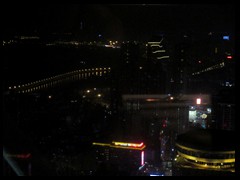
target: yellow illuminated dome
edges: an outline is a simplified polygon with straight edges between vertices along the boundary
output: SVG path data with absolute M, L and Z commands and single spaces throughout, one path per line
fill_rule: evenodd
M 204 169 L 220 171 L 228 171 L 235 172 L 235 151 L 234 132 L 230 131 L 220 130 L 213 130 L 197 129 L 199 130 L 194 130 L 178 136 L 176 142 L 177 155 L 176 159 L 178 166 L 195 168 L 196 169 Z

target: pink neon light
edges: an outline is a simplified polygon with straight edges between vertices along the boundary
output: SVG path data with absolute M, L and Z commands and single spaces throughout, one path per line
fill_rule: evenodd
M 144 165 L 144 151 L 142 151 L 141 154 L 141 165 Z
M 227 59 L 232 59 L 232 56 L 227 56 Z

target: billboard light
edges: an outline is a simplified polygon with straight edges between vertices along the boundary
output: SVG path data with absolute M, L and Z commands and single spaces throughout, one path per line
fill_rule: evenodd
M 197 98 L 196 100 L 196 104 L 200 105 L 201 103 L 201 98 Z

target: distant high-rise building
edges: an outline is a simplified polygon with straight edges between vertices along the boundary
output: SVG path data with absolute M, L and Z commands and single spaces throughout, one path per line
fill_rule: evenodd
M 226 130 L 235 130 L 235 120 L 236 122 L 235 109 L 236 104 L 235 101 L 235 96 L 234 89 L 231 88 L 233 87 L 225 87 L 225 88 L 220 90 L 218 94 L 216 94 L 213 98 L 213 122 L 213 128 L 221 129 Z
M 148 94 L 152 93 L 161 94 L 168 93 L 168 81 L 170 72 L 169 69 L 169 64 L 170 58 L 169 53 L 166 46 L 165 37 L 161 36 L 154 36 L 146 45 L 146 83 L 149 90 Z
M 172 70 L 170 82 L 171 86 L 171 93 L 176 94 L 182 93 L 186 93 L 188 81 L 188 71 L 190 67 L 188 63 L 188 57 L 189 45 L 186 39 L 183 39 L 183 41 L 176 45 L 174 51 L 174 57 L 171 62 L 171 72 Z
M 235 68 L 234 45 L 233 43 L 234 41 L 232 36 L 227 36 L 223 33 L 212 32 L 208 34 L 193 34 L 190 41 L 189 52 L 187 63 L 191 68 L 189 69 L 188 74 L 189 82 L 187 87 L 189 92 L 197 93 L 201 92 L 202 93 L 217 93 L 220 88 L 227 83 L 231 86 L 234 86 L 235 78 Z M 201 87 L 201 89 L 193 88 L 197 86 Z
M 113 167 L 117 168 L 117 172 L 125 172 L 129 173 L 136 172 L 140 166 L 144 165 L 145 161 L 144 159 L 145 153 L 144 151 L 146 147 L 144 143 L 143 142 L 139 143 L 120 142 L 116 142 L 114 141 L 111 143 L 96 143 L 98 142 L 93 143 L 93 145 L 96 151 L 96 162 L 98 167 L 100 167 L 104 165 L 109 168 L 104 169 L 106 170 L 104 171 L 108 171 Z M 97 172 L 100 173 L 105 173 L 103 172 Z M 111 166 L 110 168 L 109 165 Z
M 140 44 L 137 42 L 123 42 L 121 48 L 121 64 L 119 76 L 120 76 L 120 81 L 122 92 L 129 93 L 137 93 L 139 87 L 138 84 L 139 74 L 140 54 Z

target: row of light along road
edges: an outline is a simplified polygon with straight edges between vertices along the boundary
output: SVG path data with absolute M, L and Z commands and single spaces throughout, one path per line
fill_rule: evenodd
M 111 72 L 111 68 L 109 67 L 101 67 L 103 68 L 98 68 L 84 69 L 73 71 L 58 75 L 47 78 L 33 82 L 28 83 L 20 85 L 16 85 L 8 87 L 8 91 L 10 92 L 21 93 L 29 93 L 41 90 L 43 89 L 55 87 L 55 86 L 66 82 L 84 79 L 87 79 L 93 77 L 98 77 L 105 76 Z

